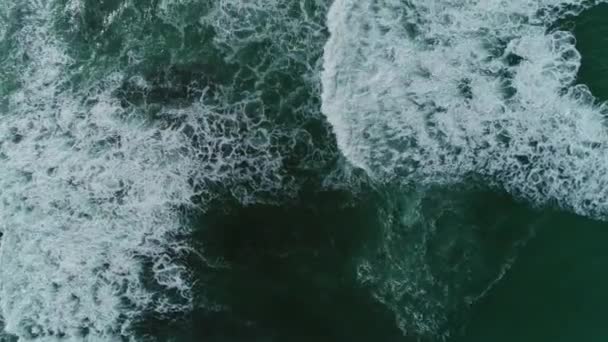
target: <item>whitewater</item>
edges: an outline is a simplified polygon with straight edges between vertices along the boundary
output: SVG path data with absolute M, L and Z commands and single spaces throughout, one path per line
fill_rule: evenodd
M 151 92 L 152 85 L 140 74 L 128 74 L 118 64 L 102 70 L 91 67 L 104 62 L 94 56 L 89 59 L 72 51 L 57 31 L 57 18 L 68 18 L 69 34 L 79 35 L 79 18 L 88 8 L 85 2 L 5 1 L 2 5 L 2 43 L 9 53 L 2 61 L 2 110 L 0 118 L 0 230 L 2 237 L 0 248 L 0 308 L 4 331 L 23 340 L 113 340 L 132 335 L 129 328 L 145 311 L 166 314 L 191 310 L 192 300 L 190 272 L 178 260 L 192 251 L 186 242 L 189 213 L 201 211 L 217 194 L 208 188 L 224 189 L 244 203 L 264 191 L 273 192 L 277 186 L 289 191 L 277 171 L 280 161 L 268 149 L 266 135 L 272 134 L 272 128 L 265 128 L 263 115 L 254 120 L 243 115 L 248 99 L 229 102 L 219 98 L 227 94 L 213 94 L 202 87 L 196 99 L 186 104 L 132 104 L 117 96 L 127 87 L 143 94 Z M 108 29 L 130 6 L 126 1 L 122 6 L 108 11 L 103 24 Z M 176 6 L 165 3 L 160 16 L 169 22 Z M 141 62 L 134 50 L 126 52 L 132 65 Z
M 346 189 L 360 185 L 348 177 L 361 168 L 374 186 L 431 188 L 475 179 L 539 207 L 554 206 L 600 220 L 608 217 L 608 136 L 604 124 L 608 109 L 575 79 L 581 63 L 574 35 L 555 24 L 597 4 L 586 1 L 414 0 L 254 1 L 159 1 L 150 12 L 136 10 L 137 1 L 119 1 L 99 18 L 98 31 L 82 39 L 89 3 L 82 1 L 1 1 L 0 31 L 2 54 L 0 77 L 0 311 L 3 332 L 22 341 L 99 341 L 136 340 L 131 327 L 147 312 L 163 315 L 193 311 L 195 276 L 183 261 L 185 255 L 206 258 L 189 244 L 192 218 L 225 195 L 242 204 L 277 203 L 296 195 L 301 185 L 284 171 L 295 164 L 302 169 L 321 168 L 327 160 L 341 160 L 324 180 L 324 185 Z M 372 296 L 391 310 L 404 334 L 429 337 L 441 336 L 448 317 L 443 311 L 452 297 L 442 293 L 433 299 L 427 290 L 444 286 L 431 273 L 418 244 L 403 246 L 396 225 L 412 227 L 426 223 L 420 211 L 427 194 L 403 195 L 406 205 L 387 206 L 383 223 L 392 266 L 362 258 L 356 267 L 361 284 L 372 284 Z M 156 79 L 145 63 L 191 64 L 209 51 L 223 53 L 222 65 L 199 72 L 208 84 L 178 84 L 182 79 Z M 328 120 L 339 148 L 319 144 L 303 126 L 310 120 Z M 187 29 L 194 27 L 213 27 L 213 45 L 189 52 Z M 256 43 L 264 53 L 253 54 L 254 63 L 241 65 L 229 82 L 205 78 L 215 70 L 238 64 Z M 174 41 L 159 41 L 134 19 L 153 16 Z M 507 253 L 503 267 L 483 288 L 487 290 L 505 274 L 513 255 Z M 117 57 L 109 49 L 124 34 L 115 27 L 130 24 Z M 297 113 L 290 123 L 271 117 L 287 107 Z M 463 203 L 453 200 L 440 209 L 447 212 Z M 159 90 L 172 90 L 167 99 L 154 99 Z M 289 90 L 289 96 L 279 97 L 281 86 Z M 322 10 L 312 16 L 311 3 Z M 413 257 L 399 259 L 407 251 Z M 475 300 L 461 299 L 467 306 Z
M 378 179 L 397 179 L 402 182 L 449 183 L 477 176 L 537 205 L 555 204 L 586 216 L 605 217 L 607 213 L 606 155 L 605 105 L 597 102 L 586 86 L 574 83 L 581 62 L 572 33 L 552 27 L 560 18 L 576 14 L 590 4 L 584 2 L 536 1 L 489 1 L 335 1 L 329 14 L 328 26 L 332 36 L 325 47 L 323 79 L 323 111 L 333 126 L 342 152 L 354 163 Z

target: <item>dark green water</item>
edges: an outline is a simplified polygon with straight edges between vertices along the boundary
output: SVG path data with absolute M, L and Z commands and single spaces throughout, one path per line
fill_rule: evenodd
M 603 271 L 608 263 L 608 258 L 603 242 L 607 237 L 604 223 L 590 221 L 576 217 L 555 213 L 543 222 L 541 230 L 522 252 L 510 273 L 473 311 L 471 321 L 460 341 L 604 341 L 608 336 L 608 330 L 605 324 L 606 304 L 608 300 L 604 290 L 608 281 Z
M 192 199 L 200 210 L 182 210 L 190 232 L 176 237 L 187 241 L 197 252 L 176 257 L 190 269 L 194 291 L 193 310 L 167 313 L 145 312 L 130 329 L 143 341 L 275 342 L 279 341 L 380 342 L 607 341 L 608 287 L 608 224 L 571 214 L 552 206 L 536 208 L 472 176 L 460 184 L 437 186 L 378 184 L 348 164 L 340 154 L 332 129 L 320 111 L 320 71 L 323 46 L 328 36 L 324 21 L 330 0 L 281 1 L 249 12 L 233 10 L 224 17 L 213 11 L 215 1 L 172 1 L 145 1 L 99 0 L 76 2 L 84 6 L 75 23 L 64 13 L 69 1 L 53 1 L 52 39 L 64 41 L 73 60 L 62 87 L 79 89 L 120 70 L 124 80 L 112 92 L 126 112 L 172 128 L 181 119 L 164 115 L 165 108 L 187 109 L 205 93 L 211 105 L 237 115 L 205 117 L 211 133 L 204 139 L 192 134 L 192 144 L 203 149 L 214 137 L 235 136 L 233 146 L 213 145 L 204 161 L 224 154 L 239 157 L 222 171 L 230 174 L 229 180 L 211 178 L 197 187 L 206 189 Z M 583 62 L 576 82 L 587 85 L 600 102 L 608 98 L 608 5 L 601 5 L 570 19 L 564 25 L 574 31 Z M 14 5 L 3 18 L 9 30 L 19 31 L 21 18 L 29 9 Z M 21 85 L 12 83 L 19 71 L 5 68 L 1 74 L 3 97 Z M 27 64 L 31 56 L 2 54 L 2 65 Z M 100 19 L 128 4 L 111 26 Z M 2 51 L 10 51 L 19 43 L 9 38 L 2 40 Z M 146 88 L 132 80 L 145 79 Z M 265 169 L 260 163 L 279 165 Z

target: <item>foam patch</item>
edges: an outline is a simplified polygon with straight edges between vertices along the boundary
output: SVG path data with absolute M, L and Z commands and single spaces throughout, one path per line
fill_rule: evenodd
M 584 8 L 582 1 L 403 1 L 399 0 L 369 1 L 336 0 L 327 19 L 331 37 L 325 48 L 323 80 L 323 111 L 333 126 L 341 150 L 351 162 L 379 180 L 396 180 L 403 183 L 436 184 L 458 182 L 468 175 L 475 175 L 537 205 L 553 203 L 583 215 L 604 218 L 608 213 L 606 130 L 604 124 L 606 106 L 598 105 L 586 87 L 574 83 L 580 63 L 580 55 L 574 47 L 575 39 L 570 32 L 548 29 L 552 23 L 567 14 L 575 14 Z

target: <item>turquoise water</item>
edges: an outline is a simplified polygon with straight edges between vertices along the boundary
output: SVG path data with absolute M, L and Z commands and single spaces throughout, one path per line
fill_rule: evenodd
M 607 4 L 571 1 L 500 1 L 302 0 L 295 1 L 179 0 L 81 0 L 23 1 L 0 0 L 0 194 L 0 313 L 3 330 L 0 340 L 39 341 L 388 341 L 604 341 L 608 336 L 605 325 L 608 254 L 607 200 L 608 168 L 604 100 L 608 100 Z

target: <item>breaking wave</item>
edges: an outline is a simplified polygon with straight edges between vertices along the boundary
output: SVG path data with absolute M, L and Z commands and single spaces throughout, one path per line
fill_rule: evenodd
M 337 0 L 333 4 L 327 21 L 331 36 L 325 48 L 323 80 L 323 111 L 333 126 L 340 148 L 350 161 L 378 179 L 394 179 L 406 183 L 444 184 L 460 181 L 469 176 L 477 176 L 518 196 L 539 205 L 553 203 L 586 216 L 606 217 L 608 195 L 606 174 L 608 138 L 604 123 L 608 108 L 596 101 L 586 86 L 575 83 L 580 61 L 573 34 L 553 27 L 554 22 L 565 16 L 579 13 L 584 7 L 582 1 L 406 1 L 399 0 L 368 1 Z

